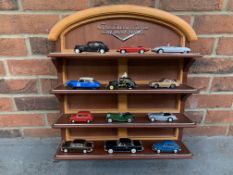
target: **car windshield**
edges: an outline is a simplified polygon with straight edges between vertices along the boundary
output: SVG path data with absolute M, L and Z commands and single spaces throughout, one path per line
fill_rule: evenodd
M 74 147 L 83 147 L 85 145 L 82 143 L 71 143 L 71 145 L 69 146 Z

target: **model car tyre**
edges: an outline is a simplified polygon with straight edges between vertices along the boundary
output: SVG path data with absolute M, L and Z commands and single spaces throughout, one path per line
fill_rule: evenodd
M 75 53 L 79 54 L 80 53 L 81 53 L 80 49 L 75 49 Z
M 153 122 L 156 120 L 154 118 L 150 118 L 150 121 Z
M 139 50 L 140 55 L 141 54 L 144 54 L 144 50 Z
M 164 51 L 163 49 L 162 49 L 160 49 L 156 52 L 160 54 L 165 52 Z
M 68 152 L 68 149 L 66 149 L 62 150 L 66 153 Z
M 105 53 L 105 50 L 104 49 L 100 49 L 100 53 L 103 54 Z
M 113 149 L 108 149 L 108 153 L 111 154 L 113 153 Z
M 87 123 L 90 123 L 92 121 L 88 120 L 87 119 Z
M 126 50 L 122 49 L 124 50 L 120 50 L 121 55 L 122 54 L 125 54 L 126 52 Z
M 83 150 L 83 153 L 86 154 L 87 152 L 87 150 Z
M 110 118 L 107 119 L 108 123 L 112 123 L 112 119 Z
M 175 84 L 171 84 L 170 87 L 171 89 L 172 87 L 172 89 L 176 87 L 176 85 Z
M 108 88 L 111 90 L 114 90 L 116 88 L 112 85 L 111 84 Z
M 136 149 L 131 149 L 131 153 L 134 153 L 132 154 L 136 153 Z
M 170 117 L 166 120 L 169 122 L 173 122 L 173 118 Z
M 178 150 L 174 150 L 174 153 L 177 154 L 178 152 Z
M 154 84 L 153 88 L 154 87 L 155 88 L 159 88 L 159 84 Z
M 159 154 L 161 151 L 159 150 L 155 151 Z
M 70 121 L 73 123 L 75 123 L 75 120 Z
M 130 119 L 129 117 L 127 120 L 128 123 L 131 123 L 132 121 L 131 117 Z

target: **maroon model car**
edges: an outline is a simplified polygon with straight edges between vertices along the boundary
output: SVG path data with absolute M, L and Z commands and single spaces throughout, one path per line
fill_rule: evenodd
M 149 51 L 149 48 L 145 48 L 141 46 L 137 46 L 139 47 L 122 47 L 117 50 L 117 52 L 120 52 L 122 54 L 129 53 L 133 53 L 137 52 L 141 54 L 145 54 L 143 53 Z

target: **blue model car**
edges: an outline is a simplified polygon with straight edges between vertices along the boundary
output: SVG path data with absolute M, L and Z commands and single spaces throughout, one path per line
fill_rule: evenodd
M 75 89 L 79 88 L 83 88 L 94 89 L 98 88 L 102 85 L 100 83 L 95 80 L 93 79 L 95 78 L 87 77 L 82 77 L 78 80 L 70 80 L 65 83 L 65 86 L 68 87 Z
M 165 140 L 167 141 L 163 141 L 158 143 L 154 143 L 152 146 L 152 150 L 157 152 L 158 154 L 162 152 L 171 153 L 171 152 L 178 153 L 180 150 L 181 152 L 181 149 L 179 145 L 174 141 L 170 140 Z

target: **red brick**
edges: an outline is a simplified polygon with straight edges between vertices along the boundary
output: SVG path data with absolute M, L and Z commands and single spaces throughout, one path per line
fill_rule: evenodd
M 214 34 L 229 33 L 233 33 L 233 25 L 232 20 L 233 22 L 233 16 L 231 15 L 205 15 L 201 16 L 197 16 L 195 17 L 194 26 L 194 30 L 199 34 Z
M 202 59 L 197 59 L 191 67 L 189 71 L 191 73 L 215 73 L 219 74 L 232 73 L 233 71 L 233 59 L 229 59 L 215 58 L 200 58 Z
M 37 87 L 37 81 L 32 79 L 27 79 L 29 80 L 23 79 L 25 80 L 19 79 L 21 80 L 15 79 L 8 80 L 4 79 L 1 79 L 0 82 L 0 93 L 4 94 L 8 93 L 9 94 L 18 94 L 27 93 L 25 94 L 32 93 L 36 93 L 38 92 Z
M 224 123 L 233 122 L 233 111 L 218 111 L 214 110 L 212 111 L 208 111 L 206 116 L 205 123 Z
M 42 88 L 41 86 L 42 92 L 42 93 L 47 94 L 54 88 L 57 86 L 58 86 L 58 80 L 56 79 L 41 79 L 41 84 Z
M 55 43 L 51 41 L 47 41 L 49 40 L 46 38 L 35 37 L 31 37 L 30 39 L 30 43 L 32 52 L 32 54 L 37 55 L 46 55 L 51 52 L 54 52 L 55 50 Z
M 18 7 L 17 0 L 1 0 L 0 3 L 0 10 L 14 10 L 18 9 Z
M 191 16 L 185 15 L 176 15 L 179 17 L 184 20 L 188 23 L 190 24 L 191 22 Z
M 7 61 L 10 72 L 13 75 L 56 75 L 56 70 L 54 66 L 50 60 L 46 59 L 36 59 L 32 60 L 9 60 Z
M 230 126 L 228 134 L 229 135 L 233 136 L 233 126 Z
M 233 77 L 215 77 L 213 80 L 212 84 L 211 91 L 233 91 Z
M 22 135 L 19 129 L 1 129 L 0 132 L 0 138 L 9 138 L 22 137 Z
M 91 7 L 92 6 L 100 6 L 105 5 L 120 4 L 132 4 L 144 6 L 149 6 L 154 7 L 155 3 L 155 0 L 90 0 Z
M 37 1 L 33 0 L 22 0 L 22 5 L 24 10 L 81 10 L 87 8 L 88 8 L 88 0 L 71 0 L 67 1 L 61 0 L 41 0 Z
M 202 108 L 209 108 L 226 107 L 231 107 L 232 103 L 233 96 L 231 95 L 203 95 L 199 94 L 197 95 L 193 95 L 187 99 L 189 100 L 186 101 L 186 107 L 191 109 Z
M 43 115 L 35 114 L 11 114 L 7 115 L 0 115 L 0 127 L 14 127 L 31 126 L 43 126 L 44 124 L 44 117 Z
M 25 129 L 23 130 L 25 138 L 26 137 L 50 137 L 59 136 L 59 132 L 60 134 L 59 130 L 55 129 L 45 128 L 35 128 L 31 129 Z
M 197 123 L 200 123 L 202 121 L 204 114 L 204 112 L 202 111 L 187 111 L 189 112 L 185 112 L 186 116 L 193 121 Z
M 217 54 L 222 55 L 231 55 L 229 56 L 233 55 L 233 51 L 232 47 L 233 43 L 233 37 L 228 37 L 230 38 L 220 38 L 217 50 Z
M 199 126 L 196 128 L 188 128 L 184 129 L 184 134 L 186 135 L 203 136 L 211 136 L 224 135 L 226 134 L 227 126 Z
M 24 39 L 12 38 L 0 38 L 0 56 L 23 56 L 27 55 L 26 44 L 25 46 L 25 41 Z M 0 27 L 0 31 L 1 29 L 3 27 Z
M 199 38 L 197 41 L 193 42 L 190 45 L 191 50 L 192 48 L 192 52 L 200 53 L 204 55 L 210 55 L 212 52 L 214 43 L 214 39 L 212 38 Z
M 203 77 L 189 77 L 188 80 L 188 85 L 190 85 L 190 86 L 200 90 L 201 91 L 206 91 L 208 87 L 210 79 L 211 78 Z
M 51 114 L 47 114 L 47 117 L 49 125 L 53 125 L 58 119 L 61 115 L 58 113 L 49 113 Z
M 233 0 L 229 0 L 228 4 L 227 5 L 227 9 L 229 10 L 233 10 Z
M 22 111 L 39 110 L 58 110 L 58 103 L 57 98 L 53 97 L 16 97 L 15 99 L 15 103 L 18 110 L 18 111 Z
M 50 30 L 59 19 L 60 18 L 56 15 L 42 15 L 22 14 L 19 14 L 15 15 L 0 15 L 0 19 L 1 23 L 0 32 L 2 34 L 40 34 L 49 33 Z
M 5 74 L 5 69 L 2 61 L 0 61 L 0 76 L 4 76 Z
M 12 111 L 13 110 L 13 106 L 12 101 L 10 98 L 0 98 L 0 110 L 1 112 Z
M 222 9 L 224 0 L 160 0 L 160 8 L 164 10 L 173 11 L 205 11 L 214 10 L 218 10 Z

